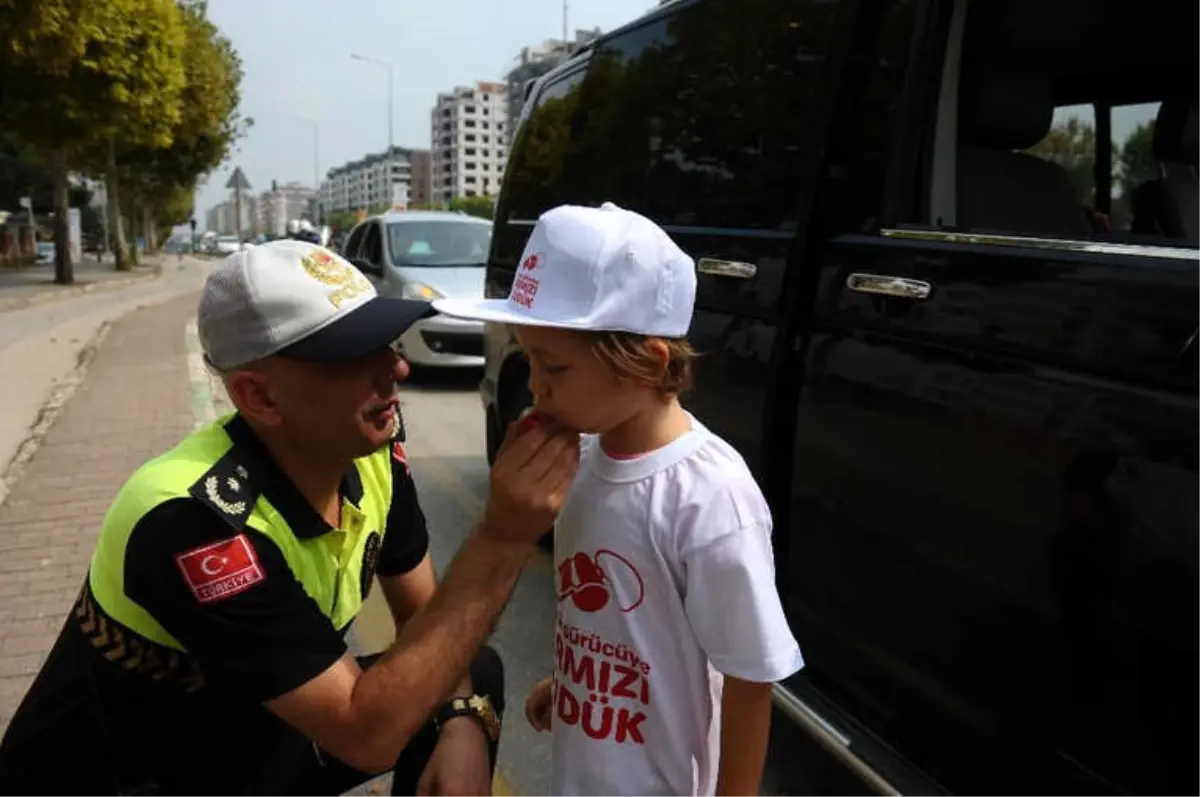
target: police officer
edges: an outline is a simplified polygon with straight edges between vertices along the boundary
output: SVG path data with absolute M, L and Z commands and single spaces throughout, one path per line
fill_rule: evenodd
M 430 309 L 424 303 L 377 297 L 371 283 L 349 263 L 319 246 L 282 239 L 231 256 L 208 278 L 198 310 L 199 335 L 209 364 L 219 372 L 237 413 L 202 428 L 137 471 L 120 491 L 103 522 L 88 575 L 61 634 L 0 743 L 0 793 L 117 794 L 336 794 L 392 768 L 394 793 L 489 793 L 503 700 L 503 677 L 496 653 L 482 646 L 540 534 L 552 523 L 578 463 L 578 436 L 553 429 L 513 427 L 494 464 L 485 516 L 467 538 L 436 590 L 425 522 L 409 469 L 395 389 L 408 370 L 389 345 Z M 355 660 L 343 639 L 377 576 L 399 630 L 397 641 L 380 656 Z

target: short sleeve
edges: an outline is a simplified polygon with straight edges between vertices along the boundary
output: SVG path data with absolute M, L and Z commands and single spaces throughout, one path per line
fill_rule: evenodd
M 393 490 L 386 523 L 386 532 L 382 543 L 376 573 L 382 576 L 395 576 L 407 573 L 416 567 L 424 558 L 430 545 L 426 520 L 418 499 L 417 492 L 403 443 L 398 440 L 393 442 L 391 459 Z
M 776 587 L 769 526 L 764 522 L 748 526 L 696 535 L 698 544 L 684 551 L 685 587 L 684 609 L 701 645 L 715 668 L 723 674 L 753 682 L 775 682 L 790 676 L 804 666 L 800 649 L 788 625 Z
M 274 541 L 252 529 L 236 530 L 196 499 L 182 498 L 163 503 L 144 516 L 134 528 L 126 548 L 124 580 L 127 596 L 141 606 L 195 657 L 211 683 L 241 698 L 259 703 L 285 694 L 324 672 L 346 652 L 346 644 L 294 575 Z

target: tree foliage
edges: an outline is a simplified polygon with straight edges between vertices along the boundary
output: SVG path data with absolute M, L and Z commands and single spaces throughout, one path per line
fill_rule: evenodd
M 55 180 L 57 281 L 70 282 L 73 278 L 67 243 L 68 171 L 94 171 L 102 166 L 107 145 L 116 139 L 168 146 L 180 117 L 180 96 L 184 80 L 182 61 L 184 31 L 179 8 L 170 0 L 0 0 L 0 29 L 7 33 L 0 41 L 0 73 L 5 75 L 4 89 L 0 96 L 0 128 L 19 148 L 49 167 Z
M 122 209 L 131 212 L 135 226 L 153 247 L 156 226 L 184 222 L 192 213 L 192 199 L 198 179 L 219 166 L 252 122 L 238 115 L 242 66 L 231 44 L 206 17 L 206 2 L 195 0 L 0 0 L 0 28 L 7 35 L 0 43 L 0 73 L 6 76 L 0 96 L 0 178 L 19 195 L 34 195 L 36 208 L 50 192 L 56 212 L 59 261 L 55 277 L 64 283 L 72 280 L 66 236 L 69 171 L 106 178 L 113 248 L 120 268 L 124 261 Z
M 236 141 L 245 134 L 252 122 L 239 116 L 240 85 L 243 74 L 240 59 L 231 44 L 207 18 L 205 2 L 182 2 L 179 7 L 185 36 L 182 57 L 184 82 L 181 94 L 181 112 L 168 146 L 145 145 L 121 148 L 118 152 L 122 175 L 139 205 L 156 209 L 153 221 L 165 224 L 182 223 L 191 213 L 191 198 L 199 178 L 221 165 Z M 151 239 L 156 237 L 152 229 L 142 231 Z

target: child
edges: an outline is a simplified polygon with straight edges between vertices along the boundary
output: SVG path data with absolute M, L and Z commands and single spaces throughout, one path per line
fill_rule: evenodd
M 513 324 L 530 364 L 530 388 L 540 415 L 582 432 L 580 469 L 554 529 L 558 590 L 554 676 L 536 685 L 527 702 L 527 715 L 537 730 L 553 729 L 553 794 L 758 794 L 769 730 L 771 684 L 796 672 L 804 665 L 774 587 L 770 510 L 740 455 L 682 408 L 677 396 L 689 386 L 693 353 L 685 339 L 696 294 L 694 263 L 657 224 L 607 202 L 600 209 L 565 205 L 543 213 L 532 232 L 507 300 L 438 300 L 433 307 L 449 315 Z

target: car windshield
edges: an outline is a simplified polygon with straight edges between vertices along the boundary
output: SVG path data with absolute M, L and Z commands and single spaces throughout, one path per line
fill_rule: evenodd
M 397 266 L 433 266 L 438 267 L 461 266 L 483 266 L 486 262 L 491 236 L 491 225 L 476 222 L 439 221 L 425 222 L 395 222 L 388 225 L 389 247 L 393 264 Z

